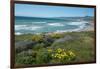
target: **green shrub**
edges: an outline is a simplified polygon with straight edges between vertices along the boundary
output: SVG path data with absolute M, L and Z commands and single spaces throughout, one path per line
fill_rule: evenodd
M 45 39 L 43 39 L 43 35 L 33 35 L 32 40 L 33 41 L 37 42 L 41 42 Z
M 35 58 L 34 58 L 31 56 L 17 56 L 16 59 L 16 63 L 17 65 L 24 64 L 35 64 Z
M 43 43 L 39 43 L 33 46 L 33 50 L 37 50 L 41 49 L 45 47 L 45 44 Z
M 63 34 L 51 34 L 44 37 L 42 36 L 44 35 L 33 35 L 33 38 L 31 37 L 32 40 L 35 41 L 36 44 L 32 45 L 32 48 L 30 52 L 26 51 L 23 52 L 22 50 L 21 52 L 16 54 L 16 64 L 20 64 L 18 65 L 23 64 L 47 64 L 51 63 L 49 64 L 58 63 L 72 63 L 83 62 L 94 61 L 95 56 L 94 49 L 94 34 L 91 32 L 71 32 L 69 33 L 65 33 L 65 37 L 67 35 L 73 36 L 72 37 L 74 36 L 78 38 L 79 39 L 75 39 L 70 41 L 69 40 L 64 42 L 65 43 L 56 42 L 55 39 L 58 39 L 63 37 Z M 22 48 L 18 49 L 20 51 L 21 49 Z M 78 37 L 76 36 L 80 36 Z M 53 39 L 55 40 L 52 40 Z
M 16 57 L 15 58 L 16 64 L 36 64 L 36 59 L 37 51 L 31 50 L 27 50 L 29 51 L 25 51 L 18 53 L 16 53 Z
M 15 42 L 22 41 L 30 41 L 33 35 L 31 34 L 24 34 L 22 35 L 15 35 Z
M 43 51 L 39 51 L 36 58 L 36 63 L 39 64 L 44 64 L 49 63 L 49 62 L 51 59 L 50 53 L 45 50 Z
M 50 37 L 56 39 L 62 38 L 63 36 L 63 34 L 57 33 L 54 33 L 50 34 Z

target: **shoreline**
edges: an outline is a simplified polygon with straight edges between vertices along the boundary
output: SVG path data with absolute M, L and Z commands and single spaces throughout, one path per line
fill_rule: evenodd
M 88 27 L 81 30 L 82 32 L 82 30 L 85 31 L 94 31 L 95 30 L 94 27 L 94 22 L 90 21 L 89 24 L 89 26 Z

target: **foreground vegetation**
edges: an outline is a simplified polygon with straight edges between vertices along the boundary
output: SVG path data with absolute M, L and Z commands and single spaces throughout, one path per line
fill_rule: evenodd
M 16 65 L 27 64 L 52 64 L 57 63 L 55 64 L 60 63 L 73 63 L 86 62 L 90 62 L 95 61 L 94 58 L 95 60 L 94 45 L 94 33 L 93 31 L 89 31 L 87 32 L 75 32 L 61 33 L 57 34 L 59 33 L 45 34 L 39 34 L 35 35 L 37 34 L 32 35 L 32 34 L 16 35 L 15 38 L 16 57 Z

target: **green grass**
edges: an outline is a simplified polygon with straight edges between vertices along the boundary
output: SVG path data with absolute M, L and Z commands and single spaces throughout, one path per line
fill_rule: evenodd
M 16 53 L 16 65 L 27 64 L 46 64 L 61 63 L 71 63 L 86 62 L 90 62 L 95 61 L 95 54 L 94 50 L 95 52 L 94 39 L 94 33 L 93 31 L 90 31 L 86 32 L 71 32 L 60 34 L 52 34 L 52 36 L 50 35 L 46 36 L 46 37 L 43 37 L 43 35 L 38 35 L 40 36 L 34 35 L 16 35 L 15 38 L 16 42 L 21 41 L 37 41 L 37 44 L 33 45 L 31 46 L 33 46 L 32 49 L 28 49 L 19 53 Z M 73 59 L 70 58 L 72 57 L 64 56 L 66 57 L 60 59 L 54 58 L 53 58 L 52 54 L 56 54 L 58 53 L 54 51 L 58 49 L 59 48 L 61 48 L 63 50 L 64 48 L 65 52 L 71 51 L 76 55 L 73 57 L 72 58 L 75 58 Z M 73 40 L 69 40 L 62 42 L 57 42 L 55 41 L 61 38 L 63 38 L 68 35 L 69 35 L 71 37 L 73 37 Z M 47 36 L 48 38 L 52 40 L 53 39 L 54 39 L 53 42 L 50 42 L 46 40 L 46 38 Z M 53 52 L 48 52 L 49 49 L 53 50 L 51 51 Z M 69 60 L 69 61 L 66 59 L 65 58 L 71 59 Z M 60 55 L 64 54 L 62 53 L 64 52 L 60 53 Z
M 27 41 L 32 40 L 32 36 L 34 35 L 30 34 L 25 34 L 23 35 L 15 35 L 15 42 L 20 41 Z

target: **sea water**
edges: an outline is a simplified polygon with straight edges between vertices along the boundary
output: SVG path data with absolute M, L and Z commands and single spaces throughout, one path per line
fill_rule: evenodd
M 14 25 L 15 29 L 15 33 L 16 35 L 25 34 L 30 34 L 41 33 L 56 32 L 66 32 L 79 31 L 85 28 L 88 24 L 88 22 L 86 21 L 82 21 L 84 20 L 77 21 L 80 19 L 68 18 L 45 18 L 33 17 L 29 17 L 15 16 L 15 27 Z

